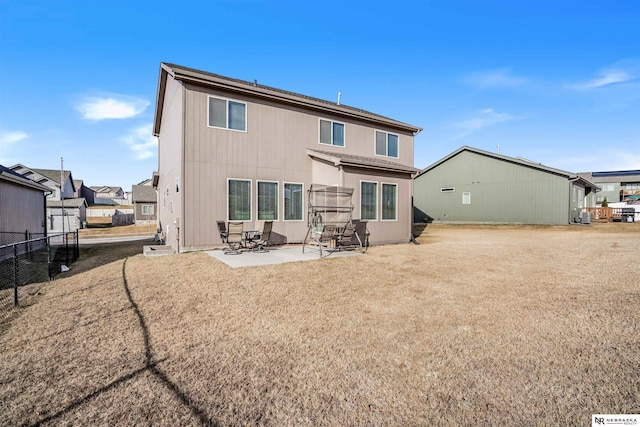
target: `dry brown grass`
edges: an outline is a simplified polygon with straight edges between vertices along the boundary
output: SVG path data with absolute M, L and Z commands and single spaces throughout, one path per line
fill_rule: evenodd
M 157 225 L 155 224 L 144 224 L 142 225 L 128 225 L 100 228 L 88 228 L 79 230 L 79 239 L 102 238 L 128 236 L 152 236 L 156 233 Z
M 0 425 L 62 424 L 149 425 L 587 425 L 593 413 L 640 413 L 640 286 L 638 279 L 640 224 L 607 224 L 588 227 L 474 227 L 428 226 L 418 247 L 410 244 L 369 248 L 367 255 L 233 270 L 203 252 L 144 259 L 135 243 L 119 244 L 81 259 L 65 277 L 44 286 L 36 304 L 28 306 L 0 337 Z

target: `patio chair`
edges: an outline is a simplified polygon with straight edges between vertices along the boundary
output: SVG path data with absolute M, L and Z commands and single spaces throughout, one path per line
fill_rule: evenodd
M 239 254 L 242 252 L 240 250 L 242 246 L 243 236 L 243 232 L 244 222 L 229 222 L 227 234 L 226 238 L 226 242 L 228 246 L 228 250 L 225 250 L 224 254 Z
M 227 234 L 226 223 L 223 221 L 217 221 L 217 225 L 220 236 L 222 243 L 226 243 L 227 241 Z
M 253 246 L 252 250 L 263 253 L 268 251 L 266 247 L 270 238 L 270 236 L 273 224 L 273 221 L 265 221 L 263 225 L 262 231 L 254 238 L 252 242 Z
M 352 239 L 354 235 L 355 229 L 355 225 L 349 222 L 344 228 L 342 232 L 337 237 L 337 248 L 339 249 L 352 246 Z

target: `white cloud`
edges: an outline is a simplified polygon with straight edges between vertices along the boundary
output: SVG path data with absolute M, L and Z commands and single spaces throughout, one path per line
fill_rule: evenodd
M 604 150 L 591 151 L 587 154 L 571 157 L 566 157 L 555 159 L 556 164 L 560 164 L 564 169 L 576 172 L 590 171 L 588 172 L 601 171 L 634 170 L 640 170 L 640 154 L 633 152 L 621 150 L 602 149 Z
M 83 116 L 84 119 L 97 121 L 108 119 L 124 119 L 134 117 L 144 112 L 150 104 L 150 102 L 140 98 L 118 95 L 113 95 L 106 97 L 90 97 L 86 98 L 75 107 Z
M 157 138 L 152 135 L 152 124 L 148 124 L 134 129 L 128 134 L 121 138 L 129 147 L 133 152 L 136 158 L 142 160 L 153 157 L 157 152 Z
M 14 143 L 18 142 L 27 138 L 29 136 L 25 132 L 19 131 L 0 131 L 0 146 L 7 146 Z
M 520 86 L 528 83 L 528 79 L 512 75 L 510 69 L 498 69 L 494 70 L 480 71 L 466 76 L 464 80 L 470 85 L 481 88 L 488 88 L 511 87 Z
M 566 88 L 576 90 L 587 90 L 600 88 L 636 80 L 640 74 L 640 65 L 637 61 L 631 60 L 627 60 L 618 62 L 597 72 L 595 78 L 582 82 L 565 85 Z
M 519 119 L 519 117 L 506 113 L 499 113 L 490 108 L 479 111 L 476 117 L 454 123 L 454 127 L 461 129 L 461 132 L 454 137 L 454 139 L 462 138 L 475 132 L 481 129 L 505 122 Z

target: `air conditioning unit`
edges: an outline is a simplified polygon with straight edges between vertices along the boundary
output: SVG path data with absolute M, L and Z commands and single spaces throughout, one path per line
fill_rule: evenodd
M 582 216 L 581 221 L 582 224 L 590 224 L 591 222 L 591 212 L 587 212 L 589 211 L 585 212 L 582 212 Z

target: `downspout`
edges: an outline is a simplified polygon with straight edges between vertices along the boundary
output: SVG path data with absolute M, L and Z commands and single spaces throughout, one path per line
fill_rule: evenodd
M 410 216 L 411 220 L 410 227 L 410 242 L 415 244 L 417 245 L 421 244 L 415 239 L 415 237 L 413 233 L 413 225 L 415 221 L 414 214 L 415 209 L 414 208 L 414 179 L 416 175 L 417 177 L 417 173 L 415 174 L 411 174 L 411 183 L 410 187 L 411 191 L 411 203 L 410 210 L 411 208 Z
M 44 231 L 44 237 L 47 237 L 48 233 L 47 232 L 48 227 L 47 226 L 47 205 L 46 200 L 47 196 L 53 194 L 53 191 L 44 191 L 43 194 L 43 200 L 44 204 L 43 211 L 44 209 L 43 215 L 44 221 L 43 225 Z
M 581 178 L 577 176 L 573 178 L 569 178 L 569 202 L 568 223 L 571 224 L 573 223 L 572 218 L 572 211 L 573 209 L 572 204 L 573 188 L 573 184 Z
M 176 234 L 177 242 L 177 252 L 180 253 L 181 239 L 184 243 L 184 237 L 185 223 L 185 208 L 184 197 L 185 185 L 186 183 L 184 178 L 185 172 L 186 135 L 186 103 L 187 91 L 184 82 L 181 82 L 182 94 L 182 134 L 181 149 L 180 172 L 180 191 L 179 193 L 180 203 L 178 227 Z

